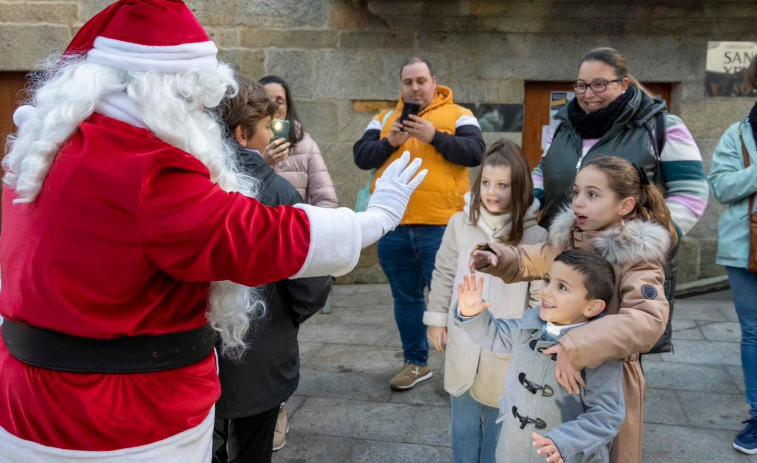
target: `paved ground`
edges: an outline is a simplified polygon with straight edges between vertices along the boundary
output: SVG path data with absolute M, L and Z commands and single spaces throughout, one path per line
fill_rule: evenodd
M 388 285 L 335 286 L 331 315 L 318 314 L 304 325 L 300 333 L 302 377 L 299 389 L 289 403 L 290 433 L 286 447 L 274 455 L 273 462 L 356 463 L 379 462 L 384 463 L 451 462 L 449 427 L 449 399 L 442 386 L 442 356 L 434 351 L 429 361 L 436 376 L 412 390 L 400 393 L 390 392 L 388 381 L 402 363 L 401 345 L 394 322 Z M 738 454 L 731 447 L 732 439 L 748 415 L 739 355 L 739 328 L 729 291 L 724 291 L 677 301 L 674 322 L 675 353 L 646 356 L 644 363 L 648 386 L 647 392 L 644 461 L 670 463 L 757 462 L 757 458 Z

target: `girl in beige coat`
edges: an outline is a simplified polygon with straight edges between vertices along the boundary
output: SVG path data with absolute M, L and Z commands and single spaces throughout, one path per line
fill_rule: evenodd
M 501 426 L 495 422 L 498 414 L 498 398 L 503 395 L 510 355 L 492 353 L 476 345 L 454 322 L 457 299 L 457 287 L 468 272 L 469 255 L 477 244 L 492 240 L 515 244 L 534 244 L 546 240 L 547 232 L 536 224 L 538 205 L 533 202 L 533 187 L 528 165 L 520 148 L 513 142 L 501 140 L 492 145 L 487 154 L 470 193 L 466 195 L 465 211 L 453 215 L 448 224 L 436 259 L 428 305 L 423 320 L 428 327 L 429 343 L 440 352 L 444 352 L 443 343 L 446 342 L 444 389 L 451 394 L 452 410 L 451 422 L 453 457 L 454 462 L 492 462 Z M 525 309 L 536 305 L 539 284 L 526 282 L 507 284 L 501 280 L 487 276 L 485 299 L 493 304 L 491 308 L 496 317 L 520 318 Z
M 608 156 L 587 162 L 575 178 L 572 206 L 557 216 L 550 227 L 549 241 L 534 246 L 506 246 L 496 242 L 482 245 L 471 255 L 470 268 L 496 276 L 507 282 L 524 281 L 543 278 L 555 256 L 567 249 L 595 250 L 614 266 L 616 285 L 615 293 L 606 310 L 607 316 L 572 330 L 561 338 L 558 344 L 544 351 L 546 355 L 556 354 L 555 376 L 558 383 L 572 393 L 579 393 L 579 387 L 585 386 L 581 372 L 584 368 L 594 368 L 608 361 L 622 359 L 626 417 L 612 446 L 610 463 L 641 463 L 645 382 L 638 354 L 647 352 L 664 332 L 668 317 L 668 304 L 664 294 L 663 264 L 677 235 L 661 193 L 649 180 L 645 172 L 624 159 Z

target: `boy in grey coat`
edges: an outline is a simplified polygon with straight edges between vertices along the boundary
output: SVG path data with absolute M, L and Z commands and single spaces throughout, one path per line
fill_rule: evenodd
M 486 308 L 490 305 L 481 299 L 483 278 L 476 284 L 475 275 L 466 276 L 458 289 L 458 314 L 455 322 L 479 345 L 494 352 L 511 354 L 512 358 L 506 381 L 505 395 L 500 400 L 498 421 L 503 424 L 496 452 L 496 463 L 546 462 L 553 463 L 608 463 L 611 444 L 625 417 L 625 408 L 622 384 L 622 365 L 620 361 L 607 362 L 595 369 L 585 368 L 582 373 L 586 386 L 579 395 L 572 395 L 555 383 L 555 360 L 541 351 L 553 345 L 570 329 L 588 323 L 603 312 L 614 291 L 614 274 L 612 266 L 601 256 L 590 251 L 568 250 L 559 255 L 550 267 L 546 284 L 540 292 L 540 308 L 527 311 L 521 319 L 494 319 Z

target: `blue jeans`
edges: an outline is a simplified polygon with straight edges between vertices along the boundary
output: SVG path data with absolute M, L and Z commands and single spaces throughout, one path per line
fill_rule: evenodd
M 726 267 L 727 272 L 742 333 L 741 348 L 741 358 L 746 390 L 746 400 L 750 407 L 751 416 L 757 419 L 757 273 L 749 271 L 744 268 Z
M 487 406 L 478 402 L 467 391 L 459 397 L 451 396 L 451 434 L 453 457 L 453 463 L 491 463 L 495 461 L 495 452 L 502 424 L 495 422 L 498 415 L 498 408 Z
M 426 327 L 423 323 L 423 315 L 426 309 L 424 288 L 429 288 L 438 250 L 446 227 L 433 225 L 401 225 L 378 241 L 378 257 L 381 267 L 389 281 L 394 301 L 395 320 L 400 334 L 405 361 L 426 367 L 428 358 L 428 344 L 426 334 Z

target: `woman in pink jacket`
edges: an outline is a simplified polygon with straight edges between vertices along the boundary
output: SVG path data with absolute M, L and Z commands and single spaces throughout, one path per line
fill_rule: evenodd
M 275 118 L 289 121 L 289 132 L 286 140 L 276 140 L 268 146 L 263 155 L 267 163 L 274 168 L 275 172 L 291 183 L 301 195 L 304 201 L 314 206 L 334 208 L 338 207 L 338 202 L 333 182 L 328 172 L 325 162 L 318 146 L 309 134 L 305 132 L 298 118 L 288 84 L 280 77 L 271 75 L 262 78 L 259 83 L 263 85 L 270 98 L 276 102 L 278 106 Z

